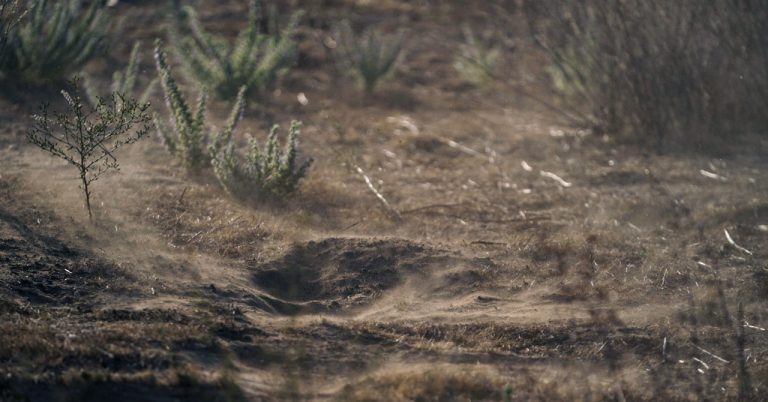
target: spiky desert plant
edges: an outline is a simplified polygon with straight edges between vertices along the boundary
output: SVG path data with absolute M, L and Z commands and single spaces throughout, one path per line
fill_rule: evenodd
M 110 88 L 111 92 L 115 92 L 128 95 L 134 94 L 141 61 L 141 57 L 140 53 L 141 47 L 141 41 L 135 42 L 130 55 L 128 64 L 123 71 L 114 71 Z M 98 91 L 92 78 L 85 74 L 83 82 L 88 99 L 92 105 L 98 104 Z M 147 86 L 138 99 L 141 104 L 147 102 L 159 79 L 155 77 Z
M 90 6 L 84 6 L 82 0 L 63 0 L 59 1 L 41 0 L 30 0 L 27 6 L 30 12 L 16 28 L 11 30 L 8 44 L 10 48 L 7 61 L 2 65 L 4 77 L 35 85 L 42 85 L 68 79 L 92 58 L 105 38 L 108 20 L 101 1 L 92 1 Z
M 248 91 L 260 92 L 271 87 L 295 62 L 297 50 L 292 36 L 299 21 L 301 13 L 294 13 L 287 27 L 281 30 L 273 23 L 267 33 L 262 32 L 262 8 L 256 0 L 249 0 L 248 27 L 231 43 L 220 37 L 215 36 L 206 31 L 199 19 L 195 10 L 190 6 L 183 7 L 187 28 L 191 35 L 180 35 L 177 29 L 172 29 L 171 36 L 173 45 L 186 72 L 203 86 L 211 89 L 222 99 L 233 99 L 242 87 L 246 87 Z
M 146 135 L 150 129 L 149 104 L 142 104 L 119 93 L 112 93 L 108 98 L 101 98 L 95 106 L 87 107 L 76 91 L 71 94 L 62 89 L 62 94 L 67 102 L 68 112 L 49 112 L 47 105 L 41 106 L 40 113 L 34 116 L 34 125 L 27 134 L 28 140 L 33 144 L 52 155 L 60 158 L 77 168 L 84 197 L 85 205 L 90 219 L 92 219 L 91 200 L 91 184 L 109 171 L 120 169 L 115 153 L 125 145 L 134 143 Z
M 371 94 L 376 88 L 379 82 L 393 71 L 401 57 L 405 38 L 404 30 L 392 35 L 386 35 L 370 28 L 357 36 L 348 22 L 344 21 L 337 30 L 338 44 L 337 50 L 340 58 L 340 64 L 357 78 L 366 93 Z
M 243 198 L 255 198 L 280 199 L 285 198 L 297 190 L 300 181 L 306 174 L 313 161 L 310 157 L 300 163 L 298 159 L 299 150 L 298 145 L 301 123 L 294 120 L 290 127 L 288 138 L 284 150 L 280 150 L 279 137 L 279 127 L 274 125 L 262 150 L 256 139 L 252 137 L 249 142 L 249 150 L 244 160 L 237 155 L 234 144 L 231 140 L 217 152 L 212 161 L 214 173 L 224 188 L 233 195 Z
M 454 65 L 466 80 L 476 85 L 482 85 L 487 83 L 495 78 L 501 50 L 480 40 L 469 26 L 463 26 L 464 42 L 459 45 L 459 53 L 456 58 Z
M 233 107 L 223 129 L 219 131 L 215 131 L 209 142 L 208 149 L 208 155 L 211 161 L 213 162 L 222 149 L 232 142 L 232 137 L 242 117 L 245 106 L 246 87 L 241 87 L 238 93 Z
M 216 151 L 224 141 L 228 141 L 238 122 L 244 106 L 245 87 L 241 88 L 236 100 L 231 117 L 224 130 L 212 139 L 210 135 L 211 130 L 206 125 L 205 118 L 207 99 L 207 94 L 204 90 L 200 92 L 194 113 L 175 81 L 160 41 L 156 41 L 154 54 L 158 73 L 165 100 L 170 113 L 170 130 L 155 113 L 154 119 L 158 134 L 169 152 L 179 158 L 186 169 L 192 173 L 199 173 L 201 169 L 210 165 L 211 153 Z

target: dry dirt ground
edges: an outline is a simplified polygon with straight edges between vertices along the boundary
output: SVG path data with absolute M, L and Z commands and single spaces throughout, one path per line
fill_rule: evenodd
M 539 104 L 500 84 L 477 89 L 463 82 L 451 65 L 463 22 L 481 24 L 491 17 L 481 6 L 469 10 L 459 2 L 335 2 L 303 2 L 308 11 L 299 65 L 269 99 L 251 102 L 240 130 L 263 138 L 270 124 L 304 120 L 302 151 L 317 159 L 299 195 L 281 205 L 239 204 L 218 188 L 211 177 L 189 178 L 152 137 L 122 154 L 122 171 L 95 184 L 96 223 L 86 221 L 73 170 L 25 144 L 24 133 L 37 101 L 56 99 L 56 91 L 15 94 L 0 111 L 0 400 L 40 401 L 309 400 L 331 401 L 736 400 L 740 395 L 763 401 L 768 393 L 768 196 L 768 144 L 764 138 L 732 143 L 716 152 L 675 147 L 663 156 L 566 126 Z M 380 27 L 409 26 L 408 57 L 393 77 L 373 98 L 365 99 L 347 80 L 334 79 L 335 68 L 322 44 L 328 26 L 341 15 Z M 105 59 L 89 66 L 90 73 L 107 80 L 110 63 L 123 65 L 133 39 L 150 40 L 160 34 L 164 16 L 152 1 L 124 3 L 115 11 L 125 18 L 122 36 Z M 508 78 L 548 96 L 533 77 L 542 70 L 524 35 L 510 25 L 505 68 Z M 225 31 L 237 26 L 244 1 L 203 2 L 205 23 Z M 368 188 L 357 169 L 361 168 L 392 206 L 388 210 Z M 221 121 L 228 105 L 215 103 L 210 118 Z M 147 52 L 145 82 L 155 73 Z M 300 92 L 310 100 L 304 107 L 296 99 Z M 164 112 L 161 97 L 152 100 Z

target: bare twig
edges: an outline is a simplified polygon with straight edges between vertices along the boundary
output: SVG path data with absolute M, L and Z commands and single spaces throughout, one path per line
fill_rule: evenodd
M 181 204 L 185 195 L 189 188 L 189 186 L 185 186 L 185 187 L 177 200 L 176 204 L 179 205 Z
M 710 356 L 723 363 L 729 363 L 729 361 L 724 359 L 723 358 L 708 351 L 704 349 L 697 345 L 694 345 L 698 350 Z
M 753 253 L 749 250 L 737 244 L 732 238 L 726 228 L 724 231 L 727 241 L 733 246 L 737 249 L 749 255 L 753 255 Z
M 701 169 L 700 174 L 705 177 L 716 180 L 724 181 L 728 180 L 726 178 L 722 176 L 715 173 L 711 172 Z
M 342 227 L 342 231 L 345 231 L 350 229 L 358 225 L 363 222 L 360 220 L 357 221 L 343 228 Z
M 398 220 L 402 218 L 399 212 L 393 208 L 383 195 L 376 189 L 371 180 L 366 174 L 363 169 L 355 165 L 356 171 L 362 176 L 368 187 L 372 191 L 385 207 L 387 211 L 391 213 Z
M 565 180 L 559 176 L 551 172 L 546 171 L 542 171 L 540 172 L 541 176 L 542 176 L 550 178 L 556 181 L 562 186 L 566 188 L 571 187 L 572 183 Z
M 441 209 L 445 208 L 445 209 L 449 208 L 458 207 L 466 204 L 462 202 L 463 203 L 441 204 L 431 204 L 418 207 L 403 211 L 401 211 L 401 214 L 408 214 L 420 212 L 431 209 Z
M 460 151 L 468 154 L 474 156 L 487 160 L 489 163 L 493 163 L 493 159 L 492 157 L 468 147 L 456 141 L 446 138 L 440 137 L 436 137 L 441 141 L 442 141 L 452 148 L 456 149 Z
M 743 322 L 745 327 L 747 328 L 754 329 L 760 331 L 768 331 L 768 329 L 756 326 L 749 324 L 746 320 L 744 321 Z
M 706 370 L 709 370 L 709 365 L 707 364 L 703 361 L 695 357 L 691 359 L 696 362 L 697 362 L 703 366 Z

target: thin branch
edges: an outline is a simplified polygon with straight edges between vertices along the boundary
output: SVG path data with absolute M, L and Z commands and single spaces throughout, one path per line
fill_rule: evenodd
M 362 176 L 368 187 L 375 195 L 381 202 L 390 213 L 399 220 L 402 218 L 401 214 L 396 210 L 392 207 L 385 197 L 375 188 L 370 178 L 366 174 L 360 166 L 354 165 L 356 171 Z

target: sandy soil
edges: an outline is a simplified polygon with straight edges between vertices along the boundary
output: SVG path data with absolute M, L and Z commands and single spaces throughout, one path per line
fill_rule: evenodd
M 483 6 L 468 11 L 460 2 L 327 2 L 322 6 L 306 1 L 307 21 L 300 34 L 302 52 L 299 65 L 271 98 L 250 103 L 238 136 L 251 133 L 263 139 L 270 124 L 304 120 L 302 151 L 317 159 L 299 195 L 280 206 L 237 202 L 220 190 L 212 177 L 190 178 L 152 137 L 121 154 L 122 171 L 95 184 L 96 223 L 88 223 L 73 171 L 26 144 L 24 133 L 36 103 L 56 98 L 55 91 L 17 94 L 0 109 L 0 399 L 43 401 L 304 400 L 369 401 L 736 400 L 746 380 L 754 401 L 768 396 L 768 264 L 768 140 L 751 137 L 715 150 L 673 146 L 666 155 L 649 154 L 639 147 L 571 128 L 541 105 L 502 85 L 473 88 L 451 66 L 462 22 L 480 24 L 489 17 Z M 393 78 L 372 98 L 364 98 L 348 80 L 340 80 L 321 42 L 338 15 L 391 28 L 403 23 L 409 27 L 408 57 Z M 123 38 L 106 59 L 89 66 L 91 73 L 108 80 L 110 62 L 124 64 L 132 39 L 150 41 L 161 32 L 159 7 L 147 1 L 121 5 L 116 11 L 125 18 Z M 541 74 L 540 61 L 518 26 L 507 26 L 509 56 L 505 62 L 507 78 L 545 97 L 551 95 L 536 77 Z M 233 31 L 242 12 L 239 1 L 201 11 L 207 25 Z M 392 207 L 386 208 L 367 187 L 357 168 L 365 172 Z M 210 117 L 221 122 L 228 107 L 214 102 Z M 145 81 L 154 74 L 147 52 Z M 301 92 L 310 100 L 306 106 L 296 100 Z M 729 243 L 725 231 L 743 250 Z M 152 101 L 164 112 L 159 96 Z

